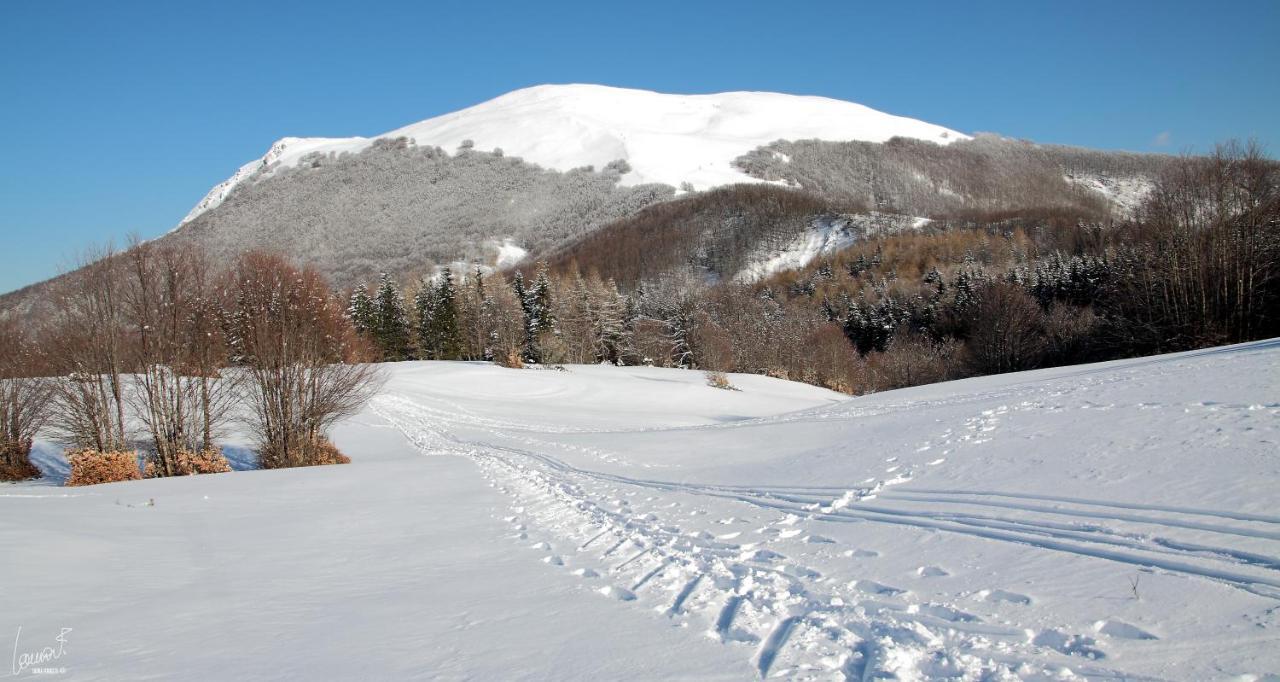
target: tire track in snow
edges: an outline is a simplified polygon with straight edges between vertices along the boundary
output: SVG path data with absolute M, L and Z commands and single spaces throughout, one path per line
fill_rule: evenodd
M 1073 497 L 1038 494 L 974 490 L 912 488 L 898 491 L 903 494 L 923 494 L 943 496 L 961 496 L 1000 497 L 1065 503 L 1086 506 L 1106 507 L 1133 510 L 1158 511 L 1189 515 L 1211 516 L 1234 520 L 1259 522 L 1280 525 L 1280 517 L 1223 510 L 1210 510 L 1187 507 L 1097 500 Z

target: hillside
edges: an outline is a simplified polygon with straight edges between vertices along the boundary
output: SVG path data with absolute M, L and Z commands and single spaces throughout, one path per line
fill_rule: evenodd
M 945 147 L 900 137 L 883 144 L 813 140 L 778 140 L 735 160 L 735 165 L 756 179 L 793 186 L 835 200 L 859 203 L 879 210 L 925 216 L 938 216 L 980 212 L 1009 214 L 1050 208 L 1073 212 L 1097 219 L 1130 217 L 1161 175 L 1177 158 L 1167 155 L 1109 152 L 1057 145 L 1044 145 L 984 133 Z
M 19 650 L 35 650 L 69 627 L 64 665 L 76 680 L 156 677 L 270 679 L 286 666 L 292 674 L 355 677 L 491 677 L 516 669 L 538 678 L 1055 679 L 1259 679 L 1280 667 L 1280 522 L 1275 444 L 1280 437 L 1280 341 L 1269 341 L 1174 355 L 965 380 L 854 398 L 757 376 L 731 375 L 738 392 L 706 387 L 699 372 L 572 365 L 566 372 L 513 370 L 472 363 L 401 363 L 367 411 L 337 428 L 334 440 L 355 459 L 352 465 L 120 483 L 65 492 L 41 482 L 0 486 L 1 513 L 24 521 L 0 527 L 4 546 L 25 548 L 22 562 L 0 562 L 7 591 L 0 626 L 19 632 Z M 57 477 L 61 461 L 43 445 L 41 466 Z
M 834 235 L 830 220 L 875 210 L 897 226 L 961 212 L 1017 212 L 1053 208 L 1099 221 L 1130 214 L 1168 158 L 1048 146 L 984 136 L 974 139 L 946 128 L 827 98 L 744 92 L 703 95 L 675 95 L 590 85 L 546 85 L 516 91 L 484 103 L 369 138 L 284 138 L 212 190 L 164 240 L 199 246 L 221 260 L 248 248 L 278 251 L 318 267 L 340 289 L 388 272 L 405 280 L 445 264 L 502 266 L 569 254 L 603 228 L 621 229 L 645 207 L 738 184 L 785 186 L 816 197 L 823 211 L 731 235 L 743 221 L 727 220 L 687 243 L 716 241 L 716 277 L 754 277 L 807 263 L 814 251 L 832 251 L 857 239 L 850 230 Z M 34 312 L 47 302 L 47 282 L 0 297 L 0 309 Z M 702 254 L 660 244 L 661 259 L 701 266 Z M 740 215 L 768 214 L 772 209 L 749 204 L 766 194 L 735 194 Z M 687 226 L 667 225 L 662 230 L 688 231 Z
M 409 125 L 373 138 L 287 138 L 277 141 L 261 159 L 249 163 L 211 191 L 182 222 L 186 222 L 215 207 L 243 181 L 265 178 L 313 157 L 361 152 L 381 140 L 412 139 L 418 146 L 436 146 L 450 151 L 459 148 L 496 149 L 547 169 L 565 171 L 590 166 L 601 168 L 620 159 L 630 168 L 622 176 L 622 185 L 663 184 L 701 189 L 753 180 L 733 165 L 734 158 L 779 139 L 859 140 L 879 143 L 894 137 L 910 137 L 945 144 L 968 136 L 929 123 L 883 113 L 858 104 L 825 98 L 762 92 L 737 92 L 703 95 L 677 95 L 596 85 L 535 85 L 462 110 Z
M 598 272 L 602 277 L 614 280 L 626 291 L 642 282 L 674 274 L 691 274 L 707 281 L 754 281 L 777 271 L 803 267 L 820 255 L 834 253 L 868 237 L 923 227 L 929 220 L 904 215 L 869 212 L 862 206 L 832 202 L 809 192 L 767 185 L 737 185 L 693 194 L 647 207 L 635 214 L 607 224 L 568 243 L 547 255 L 545 260 L 553 269 L 572 270 L 573 266 Z

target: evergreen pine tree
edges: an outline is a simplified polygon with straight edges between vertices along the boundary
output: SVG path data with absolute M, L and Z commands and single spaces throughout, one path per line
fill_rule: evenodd
M 529 301 L 529 292 L 522 273 L 518 270 L 513 277 L 512 286 L 513 291 L 522 311 L 523 341 L 522 357 L 526 362 L 539 362 L 541 358 L 536 343 L 536 338 L 533 332 Z
M 596 337 L 598 360 L 613 364 L 621 364 L 627 345 L 627 337 L 624 301 L 619 295 L 612 280 L 607 283 L 600 283 L 598 279 L 593 279 L 593 287 L 596 300 L 593 306 L 595 317 L 593 330 Z
M 430 280 L 423 278 L 419 283 L 418 289 L 414 297 L 414 306 L 416 318 L 416 333 L 418 348 L 418 358 L 423 359 L 438 359 L 438 343 L 434 336 L 434 327 L 437 308 L 436 287 Z
M 526 310 L 527 316 L 527 303 L 526 298 L 528 293 L 523 274 L 520 271 L 516 271 L 512 281 L 512 288 L 522 308 Z
M 542 362 L 542 352 L 540 340 L 544 334 L 552 332 L 554 327 L 554 317 L 552 313 L 552 289 L 545 262 L 539 265 L 538 273 L 533 286 L 525 291 L 522 302 L 526 318 L 526 346 L 525 351 L 526 359 L 532 362 Z
M 410 335 L 409 322 L 403 298 L 391 277 L 385 273 L 381 277 L 379 286 L 373 301 L 373 335 L 382 352 L 383 359 L 387 361 L 408 360 Z
M 435 307 L 430 333 L 434 344 L 436 359 L 451 360 L 460 358 L 461 350 L 461 341 L 459 327 L 457 293 L 451 270 L 447 267 L 442 270 L 434 295 Z
M 375 325 L 374 305 L 365 284 L 361 283 L 356 288 L 351 297 L 346 316 L 351 320 L 356 331 L 362 335 L 369 334 Z

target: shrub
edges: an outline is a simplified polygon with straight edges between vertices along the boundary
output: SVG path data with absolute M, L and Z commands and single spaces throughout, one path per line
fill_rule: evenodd
M 8 462 L 0 463 L 0 481 L 7 481 L 12 482 L 30 480 L 42 477 L 42 472 L 28 461 L 25 462 Z
M 350 458 L 340 452 L 334 444 L 327 439 L 321 438 L 315 443 L 316 461 L 316 465 L 348 464 L 351 462 Z
M 728 376 L 724 372 L 714 371 L 708 371 L 704 373 L 706 378 L 706 382 L 708 386 L 725 390 L 738 390 L 730 382 Z
M 174 474 L 179 476 L 205 474 L 224 473 L 231 472 L 232 468 L 219 449 L 209 448 L 198 452 L 184 450 L 177 451 L 174 464 Z M 146 468 L 146 477 L 151 478 L 159 475 L 154 465 L 149 462 Z
M 66 481 L 65 486 L 82 486 L 130 480 L 138 480 L 142 478 L 138 463 L 138 457 L 136 451 L 125 451 L 103 452 L 92 450 L 80 450 L 66 453 L 70 466 L 70 475 Z
M 19 481 L 38 478 L 43 474 L 29 461 L 29 455 L 32 448 L 32 442 L 29 438 L 22 441 L 0 443 L 0 481 Z
M 329 463 L 324 447 L 326 430 L 341 419 L 355 415 L 382 385 L 383 375 L 376 365 L 364 364 L 370 355 L 317 271 L 311 268 L 296 269 L 280 256 L 248 252 L 236 264 L 233 292 L 237 303 L 232 313 L 231 349 L 247 376 L 239 392 L 248 404 L 246 422 L 257 439 L 263 468 L 279 468 Z
M 263 448 L 259 456 L 261 468 L 268 469 L 313 466 L 350 463 L 350 459 L 339 451 L 327 438 L 319 438 L 312 441 L 294 444 L 286 454 L 269 445 Z
M 524 363 L 522 359 L 520 349 L 513 348 L 506 351 L 495 358 L 494 362 L 500 366 L 515 369 L 520 369 L 524 367 Z

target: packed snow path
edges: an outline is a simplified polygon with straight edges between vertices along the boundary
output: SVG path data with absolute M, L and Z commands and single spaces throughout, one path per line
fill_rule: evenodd
M 1236 670 L 1215 660 L 1255 661 L 1256 671 L 1276 668 L 1275 610 L 1280 607 L 1280 517 L 1276 512 L 1276 434 L 1280 405 L 1264 395 L 1278 387 L 1276 343 L 1213 352 L 993 378 L 876 396 L 791 414 L 693 427 L 592 427 L 586 410 L 552 421 L 488 416 L 426 391 L 380 397 L 372 408 L 426 453 L 460 455 L 474 460 L 490 483 L 510 499 L 511 540 L 556 570 L 571 571 L 601 595 L 659 610 L 676 625 L 743 649 L 760 675 L 846 679 L 943 677 L 1180 676 L 1188 669 L 1165 661 L 1171 647 L 1203 655 L 1208 677 Z M 1190 378 L 1221 365 L 1253 366 L 1253 381 L 1222 386 L 1236 401 L 1188 400 Z M 1240 605 L 1242 613 L 1222 613 L 1224 630 L 1178 622 L 1171 614 L 1200 601 Z M 845 447 L 863 436 L 869 452 L 848 463 L 798 442 L 808 440 Z M 1202 494 L 1163 504 L 1170 484 L 1214 493 L 1221 505 L 1201 506 Z M 875 565 L 891 552 L 919 565 L 886 571 Z M 1241 499 L 1213 486 L 1220 476 L 1253 491 Z M 902 433 L 892 445 L 868 438 L 897 425 Z M 990 471 L 1010 455 L 1028 460 L 1008 471 Z M 1261 463 L 1261 481 L 1232 473 Z M 1223 439 L 1233 453 L 1194 448 Z M 1048 456 L 1060 460 L 1019 481 Z M 1036 570 L 1009 570 L 1012 564 L 1035 564 Z

